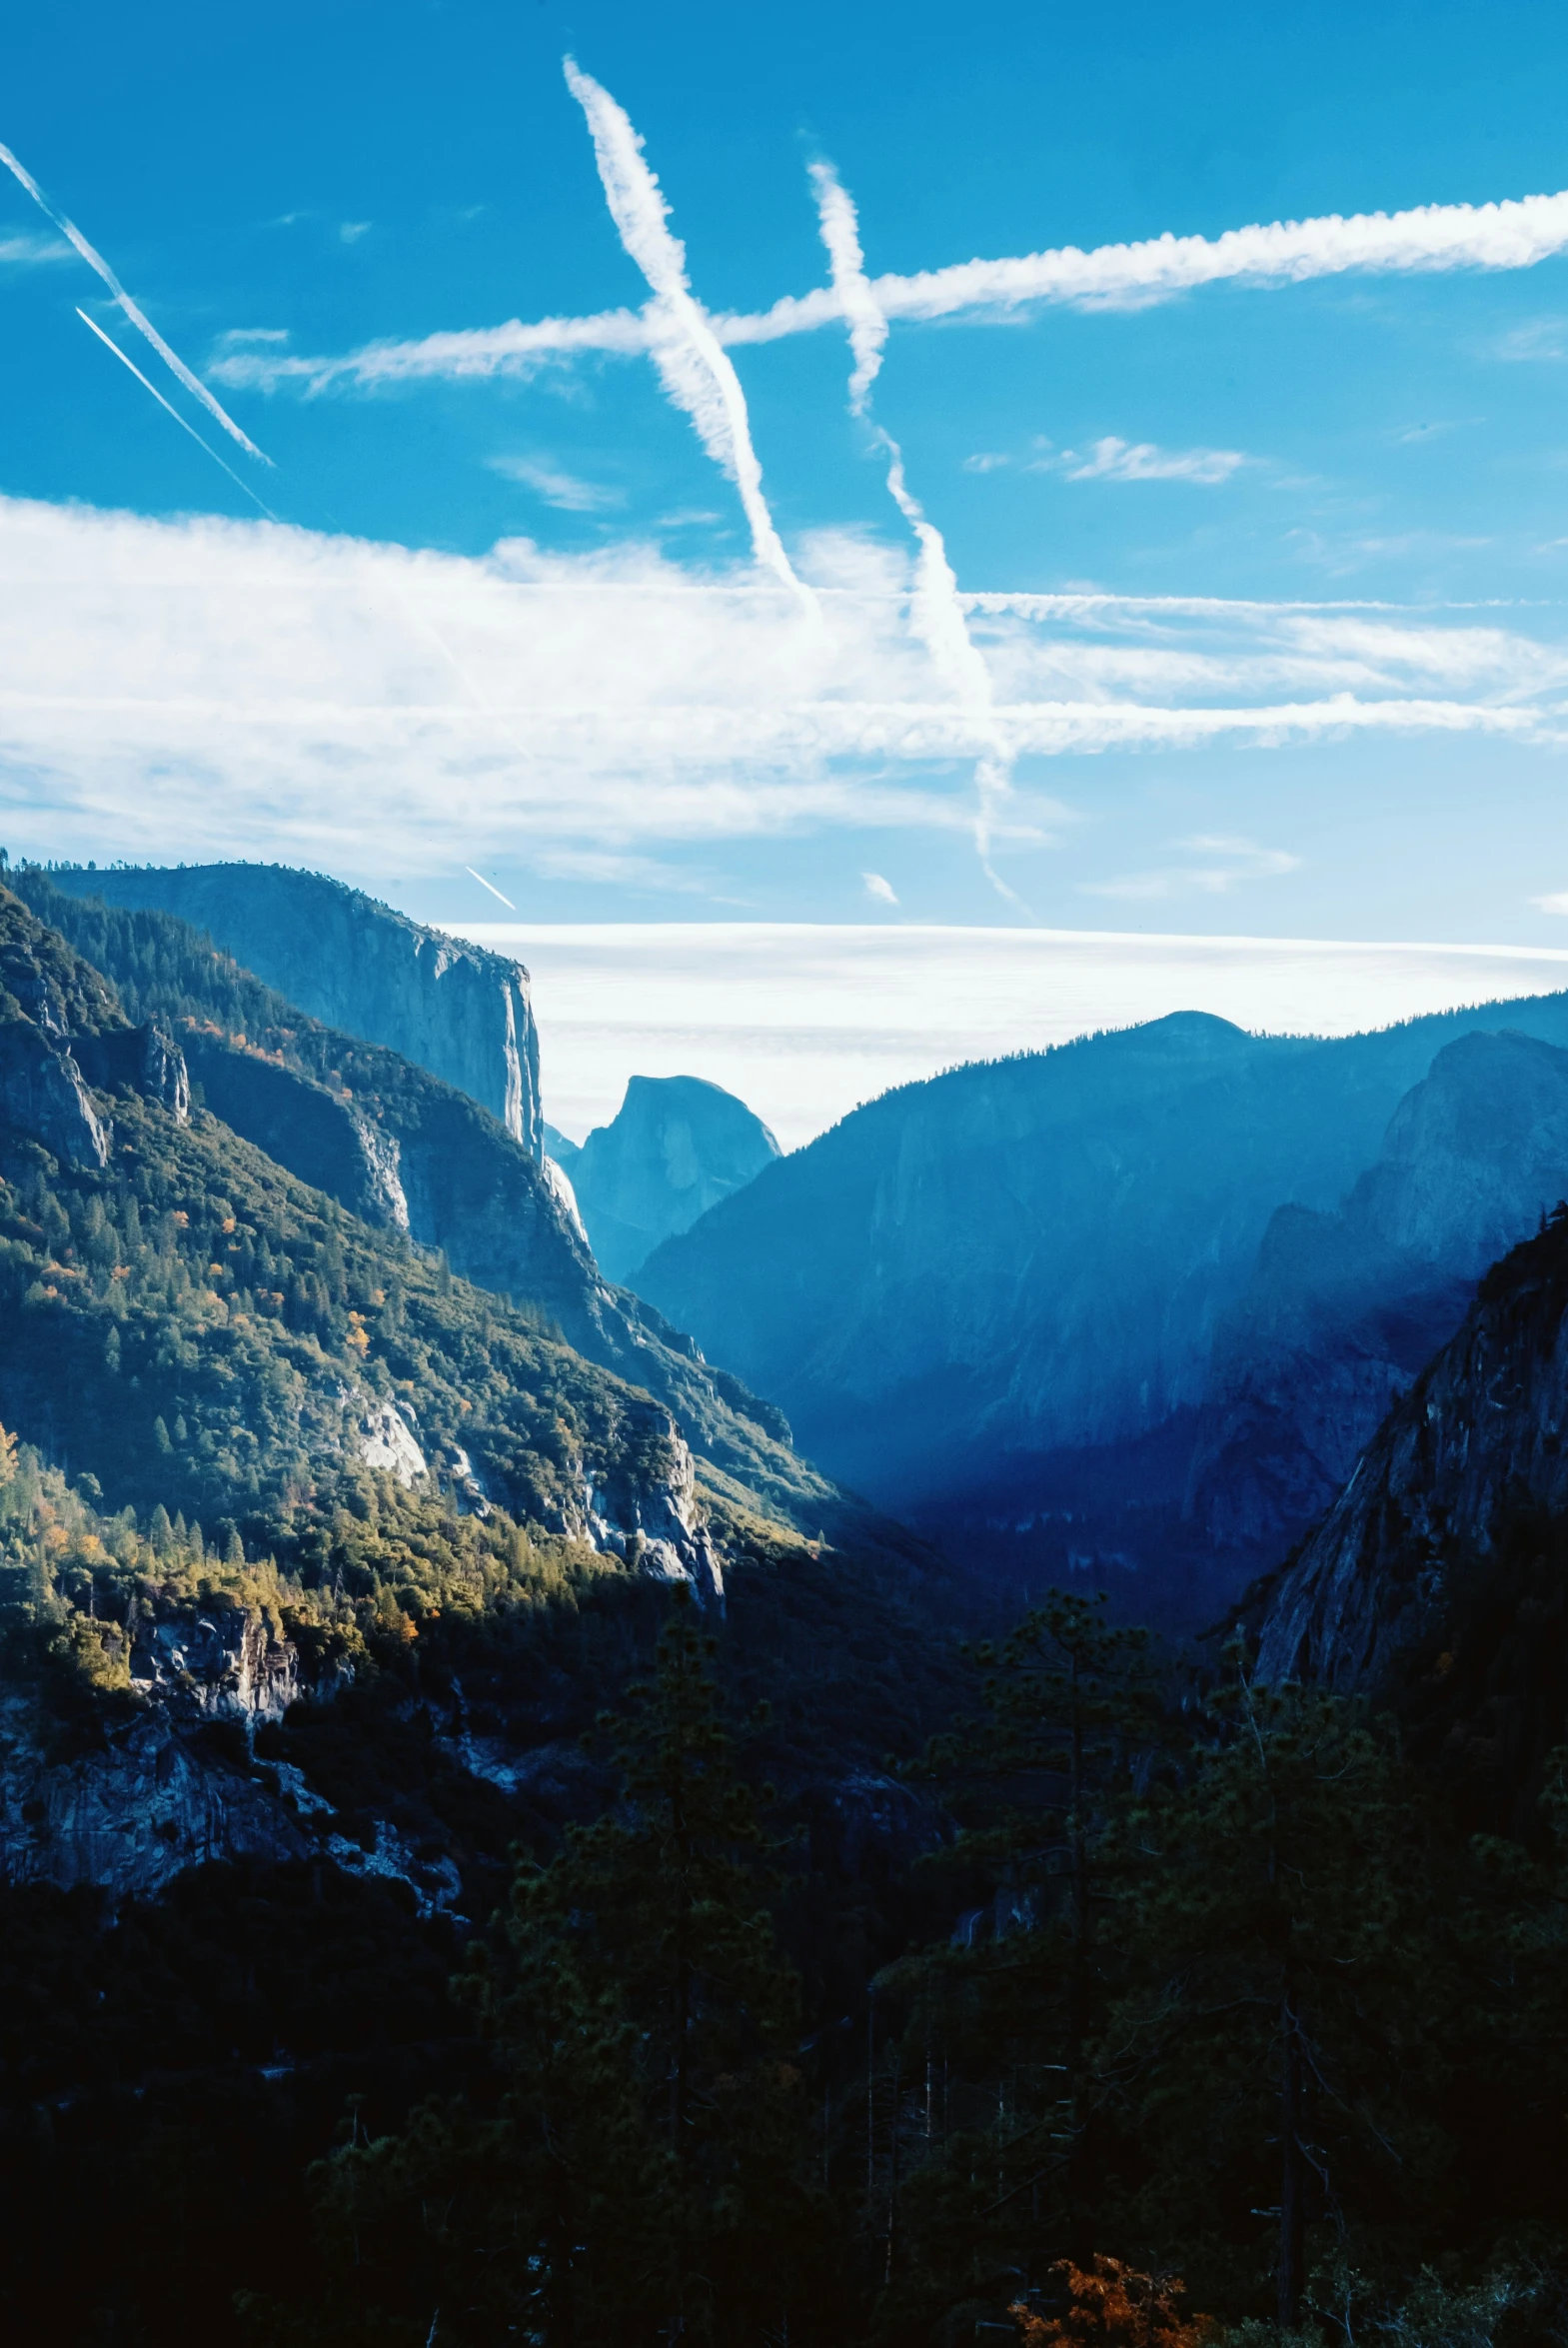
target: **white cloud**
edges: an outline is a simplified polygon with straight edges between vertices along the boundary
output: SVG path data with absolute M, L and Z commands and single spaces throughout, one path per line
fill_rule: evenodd
M 1000 742 L 1010 758 L 1285 744 L 1363 734 L 1478 733 L 1495 740 L 1559 744 L 1560 648 L 1428 613 L 1400 615 L 1095 598 L 973 598 L 997 691 L 988 710 L 953 697 L 910 632 L 911 565 L 868 539 L 836 534 L 806 542 L 800 558 L 824 613 L 819 627 L 753 566 L 702 570 L 636 544 L 555 556 L 520 538 L 473 559 L 212 517 L 171 521 L 0 498 L 0 836 L 15 852 L 142 856 L 282 855 L 361 874 L 554 857 L 656 859 L 665 850 L 791 833 L 919 829 L 964 837 L 974 822 L 969 771 Z M 995 811 L 996 840 L 1036 844 L 1073 819 L 1034 782 Z M 1240 858 L 1188 847 L 1171 869 L 1230 872 Z M 1348 667 L 1372 681 L 1356 692 L 1339 684 Z
M 1010 466 L 1011 460 L 1006 454 L 991 452 L 980 452 L 969 455 L 962 460 L 962 470 L 969 473 L 984 474 Z
M 1391 274 L 1526 269 L 1568 248 L 1568 192 L 1480 205 L 1431 205 L 1389 215 L 1331 216 L 1233 229 L 1215 238 L 1171 235 L 1084 251 L 1070 247 L 868 281 L 870 303 L 881 322 L 970 317 L 979 322 L 1008 320 L 1040 304 L 1091 309 L 1144 306 L 1227 280 L 1266 289 L 1354 272 Z M 339 385 L 366 389 L 397 380 L 533 373 L 541 365 L 586 351 L 623 355 L 653 352 L 661 330 L 657 319 L 624 311 L 445 333 L 410 342 L 380 342 L 343 357 L 277 362 L 236 357 L 225 364 L 225 381 L 271 389 L 294 381 L 316 391 Z M 845 322 L 843 289 L 831 286 L 780 300 L 764 313 L 717 315 L 710 322 L 718 342 L 729 347 L 772 341 Z M 1519 349 L 1513 356 L 1557 355 Z
M 0 266 L 27 267 L 67 261 L 72 257 L 72 247 L 62 238 L 22 233 L 0 234 Z
M 1265 849 L 1250 841 L 1229 836 L 1197 836 L 1172 844 L 1187 856 L 1206 859 L 1201 863 L 1189 862 L 1117 877 L 1103 882 L 1079 884 L 1079 894 L 1130 901 L 1154 901 L 1188 895 L 1227 895 L 1244 882 L 1280 877 L 1299 868 L 1301 859 L 1287 852 Z
M 892 906 L 898 905 L 899 901 L 889 882 L 879 874 L 867 871 L 860 874 L 866 895 L 872 900 Z
M 1199 448 L 1182 451 L 1164 450 L 1151 443 L 1131 444 L 1110 435 L 1095 442 L 1087 453 L 1065 451 L 1055 460 L 1038 459 L 1031 469 L 1060 469 L 1072 481 L 1183 481 L 1209 485 L 1223 483 L 1250 461 L 1243 453 L 1230 450 Z
M 1568 916 L 1568 892 L 1559 892 L 1533 897 L 1529 902 L 1537 909 L 1553 915 Z
M 284 346 L 290 339 L 290 330 L 282 328 L 233 328 L 225 330 L 217 339 L 217 349 L 227 351 L 249 345 Z
M 352 246 L 363 239 L 372 229 L 374 224 L 370 221 L 346 222 L 339 224 L 338 234 L 342 243 Z
M 577 513 L 605 512 L 625 505 L 625 495 L 622 491 L 583 480 L 546 461 L 518 455 L 496 455 L 487 460 L 489 468 L 534 491 L 547 503 L 558 510 Z

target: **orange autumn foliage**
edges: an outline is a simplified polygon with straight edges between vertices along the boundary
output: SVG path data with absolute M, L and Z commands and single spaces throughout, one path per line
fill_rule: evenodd
M 1070 2304 L 1063 2314 L 1039 2315 L 1017 2302 L 1008 2310 L 1018 2325 L 1019 2348 L 1204 2348 L 1214 2332 L 1213 2320 L 1206 2316 L 1183 2317 L 1175 2304 L 1184 2287 L 1177 2276 L 1150 2277 L 1114 2259 L 1095 2254 L 1090 2272 L 1062 2259 L 1050 2270 L 1064 2286 Z

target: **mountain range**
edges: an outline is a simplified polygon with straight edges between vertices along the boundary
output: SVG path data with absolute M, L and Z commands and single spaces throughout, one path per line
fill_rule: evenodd
M 676 2008 L 621 2006 L 693 1925 L 718 1934 L 694 2017 L 703 2032 L 743 1980 L 695 2106 L 706 2144 L 732 2105 L 750 2159 L 796 2147 L 757 2204 L 668 2172 L 745 2251 L 732 2296 L 789 2223 L 770 2292 L 815 2309 L 790 2334 L 853 2343 L 1019 2328 L 1017 2281 L 1090 2189 L 1152 2271 L 1188 2242 L 1205 2290 L 1253 2321 L 1280 2133 L 1278 1998 L 1312 2001 L 1311 2144 L 1331 2175 L 1310 2219 L 1326 2258 L 1348 2200 L 1396 2264 L 1545 2223 L 1556 2206 L 1560 1897 L 1549 1845 L 1568 1719 L 1568 997 L 1486 1007 L 1335 1043 L 1256 1038 L 1197 1014 L 901 1089 L 786 1159 L 746 1105 L 697 1079 L 641 1080 L 579 1153 L 545 1121 L 527 976 L 314 876 L 234 866 L 151 876 L 23 867 L 0 892 L 0 2312 L 20 2336 L 300 2341 L 487 2337 L 484 2294 L 558 2344 L 538 2273 L 623 2270 L 665 2157 L 671 2098 L 663 2053 L 647 2072 L 648 2132 L 619 2187 L 585 2161 L 565 2250 L 550 2231 L 561 2165 L 510 2166 L 544 2121 L 616 2166 L 623 2093 Z M 1080 1981 L 1104 2045 L 1072 2019 L 1080 1851 L 1056 1823 L 1081 1770 L 1088 1849 L 1154 1875 L 1105 1906 L 1103 1955 Z M 1304 1900 L 1281 1993 L 1251 1865 L 1287 1813 Z M 1091 2186 L 1053 2183 L 1076 2122 L 1069 2075 L 1098 2079 Z M 1101 1583 L 1182 1640 L 1163 1658 L 1097 1606 Z M 793 1968 L 776 2015 L 748 1985 L 772 1932 Z M 959 1646 L 1016 1611 L 1022 1583 L 1045 1602 L 1006 1638 Z M 1493 2337 L 1417 2317 L 1367 2337 Z M 1228 2014 L 1220 2091 L 1206 2028 Z
M 834 1474 L 1014 1584 L 1068 1574 L 1137 1575 L 1127 1603 L 1190 1621 L 1276 1555 L 1322 1510 L 1395 1393 L 1456 1324 L 1479 1272 L 1568 1189 L 1563 1094 L 1568 997 L 1548 996 L 1431 1017 L 1377 1033 L 1329 1041 L 1255 1036 L 1196 1013 L 904 1087 L 857 1111 L 659 1247 L 637 1274 L 639 1290 L 785 1410 L 802 1446 Z

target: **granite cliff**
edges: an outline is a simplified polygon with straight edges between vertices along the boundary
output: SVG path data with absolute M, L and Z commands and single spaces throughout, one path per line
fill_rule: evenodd
M 365 1041 L 385 1046 L 478 1101 L 536 1158 L 543 1148 L 538 1041 L 524 966 L 429 928 L 356 890 L 319 875 L 279 866 L 225 864 L 174 868 L 51 868 L 51 878 L 62 892 L 100 898 L 110 906 L 170 912 L 205 932 L 228 954 L 312 1018 Z
M 1250 1592 L 1242 1613 L 1257 1638 L 1257 1673 L 1266 1680 L 1306 1679 L 1398 1708 L 1414 1751 L 1442 1773 L 1457 1815 L 1476 1825 L 1532 1833 L 1549 1757 L 1568 1737 L 1568 1208 L 1557 1207 L 1542 1230 L 1489 1269 L 1461 1326 L 1391 1410 L 1323 1521 L 1294 1558 Z
M 596 1258 L 611 1279 L 629 1282 L 652 1250 L 666 1238 L 689 1228 L 705 1211 L 744 1186 L 780 1156 L 779 1146 L 765 1124 L 741 1101 L 717 1086 L 689 1076 L 663 1079 L 632 1077 L 617 1117 L 607 1126 L 592 1130 L 581 1147 L 553 1152 L 568 1174 Z
M 788 1454 L 788 1424 L 642 1301 L 603 1278 L 569 1195 L 563 1195 L 550 1161 L 532 1152 L 468 1095 L 386 1048 L 365 1044 L 304 1015 L 179 918 L 151 911 L 128 912 L 64 893 L 37 867 L 13 875 L 17 893 L 143 1011 L 177 1035 L 207 1107 L 235 1132 L 358 1216 L 444 1252 L 453 1269 L 476 1284 L 544 1311 L 579 1352 L 654 1393 L 677 1413 L 693 1444 L 726 1471 L 767 1491 L 786 1513 L 819 1522 L 828 1487 Z

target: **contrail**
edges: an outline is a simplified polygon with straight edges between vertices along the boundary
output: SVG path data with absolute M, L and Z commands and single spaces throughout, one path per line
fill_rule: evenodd
M 690 416 L 708 452 L 737 485 L 748 520 L 758 561 L 777 575 L 814 616 L 820 615 L 814 594 L 795 576 L 773 521 L 762 487 L 762 470 L 752 442 L 745 396 L 735 369 L 689 284 L 684 244 L 668 229 L 669 205 L 643 155 L 643 141 L 618 103 L 569 56 L 563 61 L 567 84 L 585 112 L 608 205 L 624 246 L 648 282 L 653 297 L 643 313 L 649 327 L 651 352 L 670 398 Z
M 465 866 L 465 871 L 485 889 L 510 910 L 517 912 L 516 905 L 473 868 Z
M 828 252 L 833 284 L 847 324 L 854 365 L 849 382 L 849 405 L 852 416 L 866 414 L 870 390 L 879 369 L 888 333 L 888 322 L 866 279 L 855 208 L 831 166 L 820 159 L 807 166 L 817 201 L 820 234 Z
M 1085 250 L 1069 247 L 876 278 L 868 288 L 881 318 L 921 321 L 965 316 L 977 323 L 1010 322 L 1039 304 L 1092 310 L 1163 303 L 1198 288 L 1229 281 L 1261 290 L 1353 273 L 1404 275 L 1529 269 L 1568 248 L 1568 191 L 1481 204 L 1428 205 L 1390 214 L 1331 216 L 1240 227 L 1212 237 L 1172 234 Z M 217 364 L 216 379 L 270 391 L 295 380 L 315 392 L 345 381 L 369 389 L 383 382 L 521 374 L 588 350 L 627 356 L 649 352 L 654 337 L 646 317 L 619 310 L 594 317 L 565 318 L 439 333 L 413 342 L 379 341 L 341 358 L 235 354 Z M 713 314 L 707 324 L 722 347 L 760 344 L 842 324 L 844 299 L 837 288 L 819 287 L 802 296 L 784 296 L 763 313 Z
M 157 352 L 180 381 L 209 411 L 238 444 L 254 457 L 270 466 L 272 462 L 230 417 L 218 401 L 171 348 L 121 284 L 111 267 L 64 213 L 59 212 L 11 150 L 0 143 L 0 159 L 80 255 L 101 278 L 126 316 Z
M 969 634 L 956 581 L 941 536 L 907 486 L 900 448 L 883 427 L 871 427 L 888 462 L 887 488 L 919 545 L 910 615 L 936 669 L 960 702 L 988 721 L 994 704 L 989 673 Z M 847 323 L 854 365 L 849 382 L 850 414 L 868 417 L 871 388 L 881 364 L 888 328 L 864 269 L 855 206 L 830 165 L 819 160 L 809 166 L 817 203 L 820 234 L 828 255 L 833 289 Z M 1000 895 L 1018 905 L 1021 901 L 994 870 L 990 860 L 991 830 L 998 806 L 1010 790 L 1012 757 L 999 726 L 991 728 L 992 747 L 976 763 L 975 846 L 984 874 Z
M 279 519 L 254 491 L 202 437 L 141 371 L 128 356 L 86 312 L 77 307 L 76 314 L 121 362 L 165 410 L 259 508 L 267 518 L 275 522 Z

